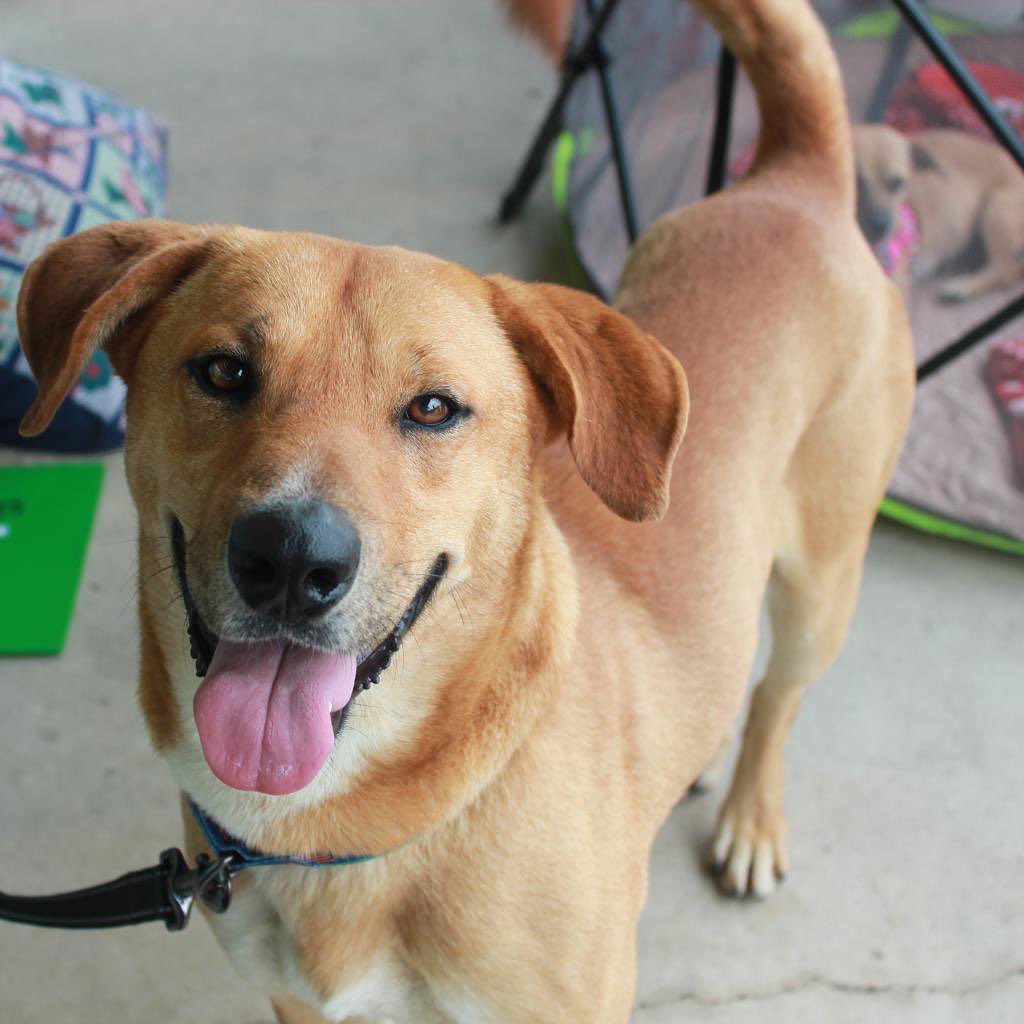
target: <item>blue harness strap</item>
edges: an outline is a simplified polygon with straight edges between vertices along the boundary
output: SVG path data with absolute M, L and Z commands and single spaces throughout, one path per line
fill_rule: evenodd
M 188 798 L 189 806 L 194 817 L 216 857 L 230 857 L 232 873 L 250 867 L 290 865 L 309 867 L 323 867 L 353 865 L 376 859 L 377 854 L 340 856 L 330 853 L 315 853 L 306 857 L 265 854 L 248 846 L 225 830 L 202 810 L 192 799 Z

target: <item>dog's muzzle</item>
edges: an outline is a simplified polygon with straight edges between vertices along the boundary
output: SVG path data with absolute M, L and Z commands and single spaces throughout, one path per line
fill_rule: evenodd
M 381 642 L 359 660 L 356 671 L 355 688 L 356 693 L 378 683 L 404 639 L 432 598 L 449 567 L 449 558 L 444 552 L 437 557 L 422 583 L 403 613 Z M 198 677 L 205 677 L 220 639 L 207 625 L 198 610 L 188 584 L 184 532 L 180 522 L 176 517 L 172 524 L 172 548 L 177 578 L 186 614 L 186 625 L 190 643 L 190 651 Z M 351 706 L 351 702 L 344 707 L 331 713 L 336 734 L 340 730 Z

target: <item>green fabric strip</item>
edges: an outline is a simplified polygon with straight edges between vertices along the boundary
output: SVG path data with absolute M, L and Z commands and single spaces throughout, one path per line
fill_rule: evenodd
M 837 35 L 849 38 L 888 38 L 896 32 L 901 20 L 900 12 L 888 10 L 867 13 L 835 30 Z M 986 29 L 967 20 L 934 12 L 929 12 L 932 22 L 945 36 L 954 36 L 983 34 Z
M 1024 556 L 1024 542 L 1004 535 L 989 532 L 946 519 L 891 497 L 886 497 L 880 507 L 880 513 L 889 518 L 929 534 L 970 543 L 1006 553 Z
M 558 136 L 555 147 L 552 168 L 552 189 L 554 201 L 564 223 L 568 228 L 569 204 L 568 197 L 571 166 L 576 152 L 576 137 L 571 131 L 563 130 Z

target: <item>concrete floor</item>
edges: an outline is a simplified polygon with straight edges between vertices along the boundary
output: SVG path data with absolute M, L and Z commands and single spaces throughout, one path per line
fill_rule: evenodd
M 842 659 L 808 698 L 790 744 L 788 804 L 793 834 L 794 874 L 772 901 L 750 905 L 719 900 L 697 864 L 713 820 L 715 796 L 692 799 L 677 810 L 655 846 L 650 903 L 641 927 L 637 1024 L 845 1022 L 1014 1023 L 1024 1018 L 1024 782 L 1023 563 L 939 542 L 883 523 L 873 537 L 860 609 Z M 534 52 L 503 29 L 494 0 L 227 2 L 1 0 L 6 55 L 79 75 L 165 115 L 172 127 L 172 214 L 183 219 L 314 229 L 371 242 L 400 242 L 491 271 L 572 281 L 571 268 L 546 191 L 540 191 L 520 224 L 498 231 L 492 213 L 551 92 L 551 76 Z M 174 787 L 148 745 L 133 698 L 135 663 L 133 515 L 118 459 L 112 458 L 70 641 L 63 658 L 0 662 L 4 713 L 0 718 L 0 885 L 11 891 L 38 892 L 94 882 L 148 862 L 180 836 Z M 0 928 L 0 1020 L 7 1024 L 270 1021 L 267 1005 L 241 985 L 201 922 L 182 935 L 168 935 L 158 926 L 92 935 Z

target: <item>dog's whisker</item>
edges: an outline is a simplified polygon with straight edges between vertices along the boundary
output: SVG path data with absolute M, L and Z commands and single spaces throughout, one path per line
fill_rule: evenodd
M 140 594 L 145 585 L 157 576 L 174 569 L 173 560 L 165 565 L 157 565 L 155 559 L 144 567 L 140 566 L 139 570 L 121 584 L 121 590 L 132 587 L 136 596 Z M 141 571 L 145 567 L 145 572 Z
M 140 587 L 154 579 L 154 578 L 174 569 L 173 563 L 171 563 L 157 568 L 144 577 L 140 576 L 138 580 Z
M 128 544 L 138 545 L 139 539 L 154 540 L 169 540 L 169 538 L 141 534 L 137 537 L 123 538 L 99 541 L 96 546 L 100 548 L 104 548 Z
M 141 561 L 137 562 L 137 566 L 142 566 L 154 561 L 166 559 L 173 559 L 173 554 L 169 551 L 156 553 Z
M 349 712 L 349 713 L 346 719 L 346 728 L 351 728 L 351 731 L 365 740 L 369 741 L 370 739 L 369 735 L 363 731 L 359 729 L 349 725 L 355 709 Z
M 145 577 L 138 575 L 125 581 L 120 588 L 123 592 L 126 588 L 131 587 L 131 592 L 121 609 L 121 614 L 125 613 L 131 604 L 136 603 L 141 599 L 146 585 L 156 577 L 171 570 L 175 567 L 171 564 L 157 569 Z
M 173 557 L 169 555 L 160 555 L 138 563 L 135 567 L 136 574 L 139 574 L 150 567 L 164 562 L 173 565 Z
M 365 719 L 375 716 L 383 716 L 398 722 L 404 722 L 410 720 L 410 716 L 379 703 L 372 703 L 359 702 L 353 704 L 349 712 L 349 718 L 359 716 Z
M 456 595 L 454 590 L 449 593 L 453 604 L 458 612 L 462 625 L 465 629 L 467 626 L 466 617 Z
M 176 592 L 170 599 L 159 608 L 155 610 L 155 614 L 158 615 L 166 611 L 175 604 L 179 602 L 184 603 L 184 598 L 179 589 L 175 588 Z

